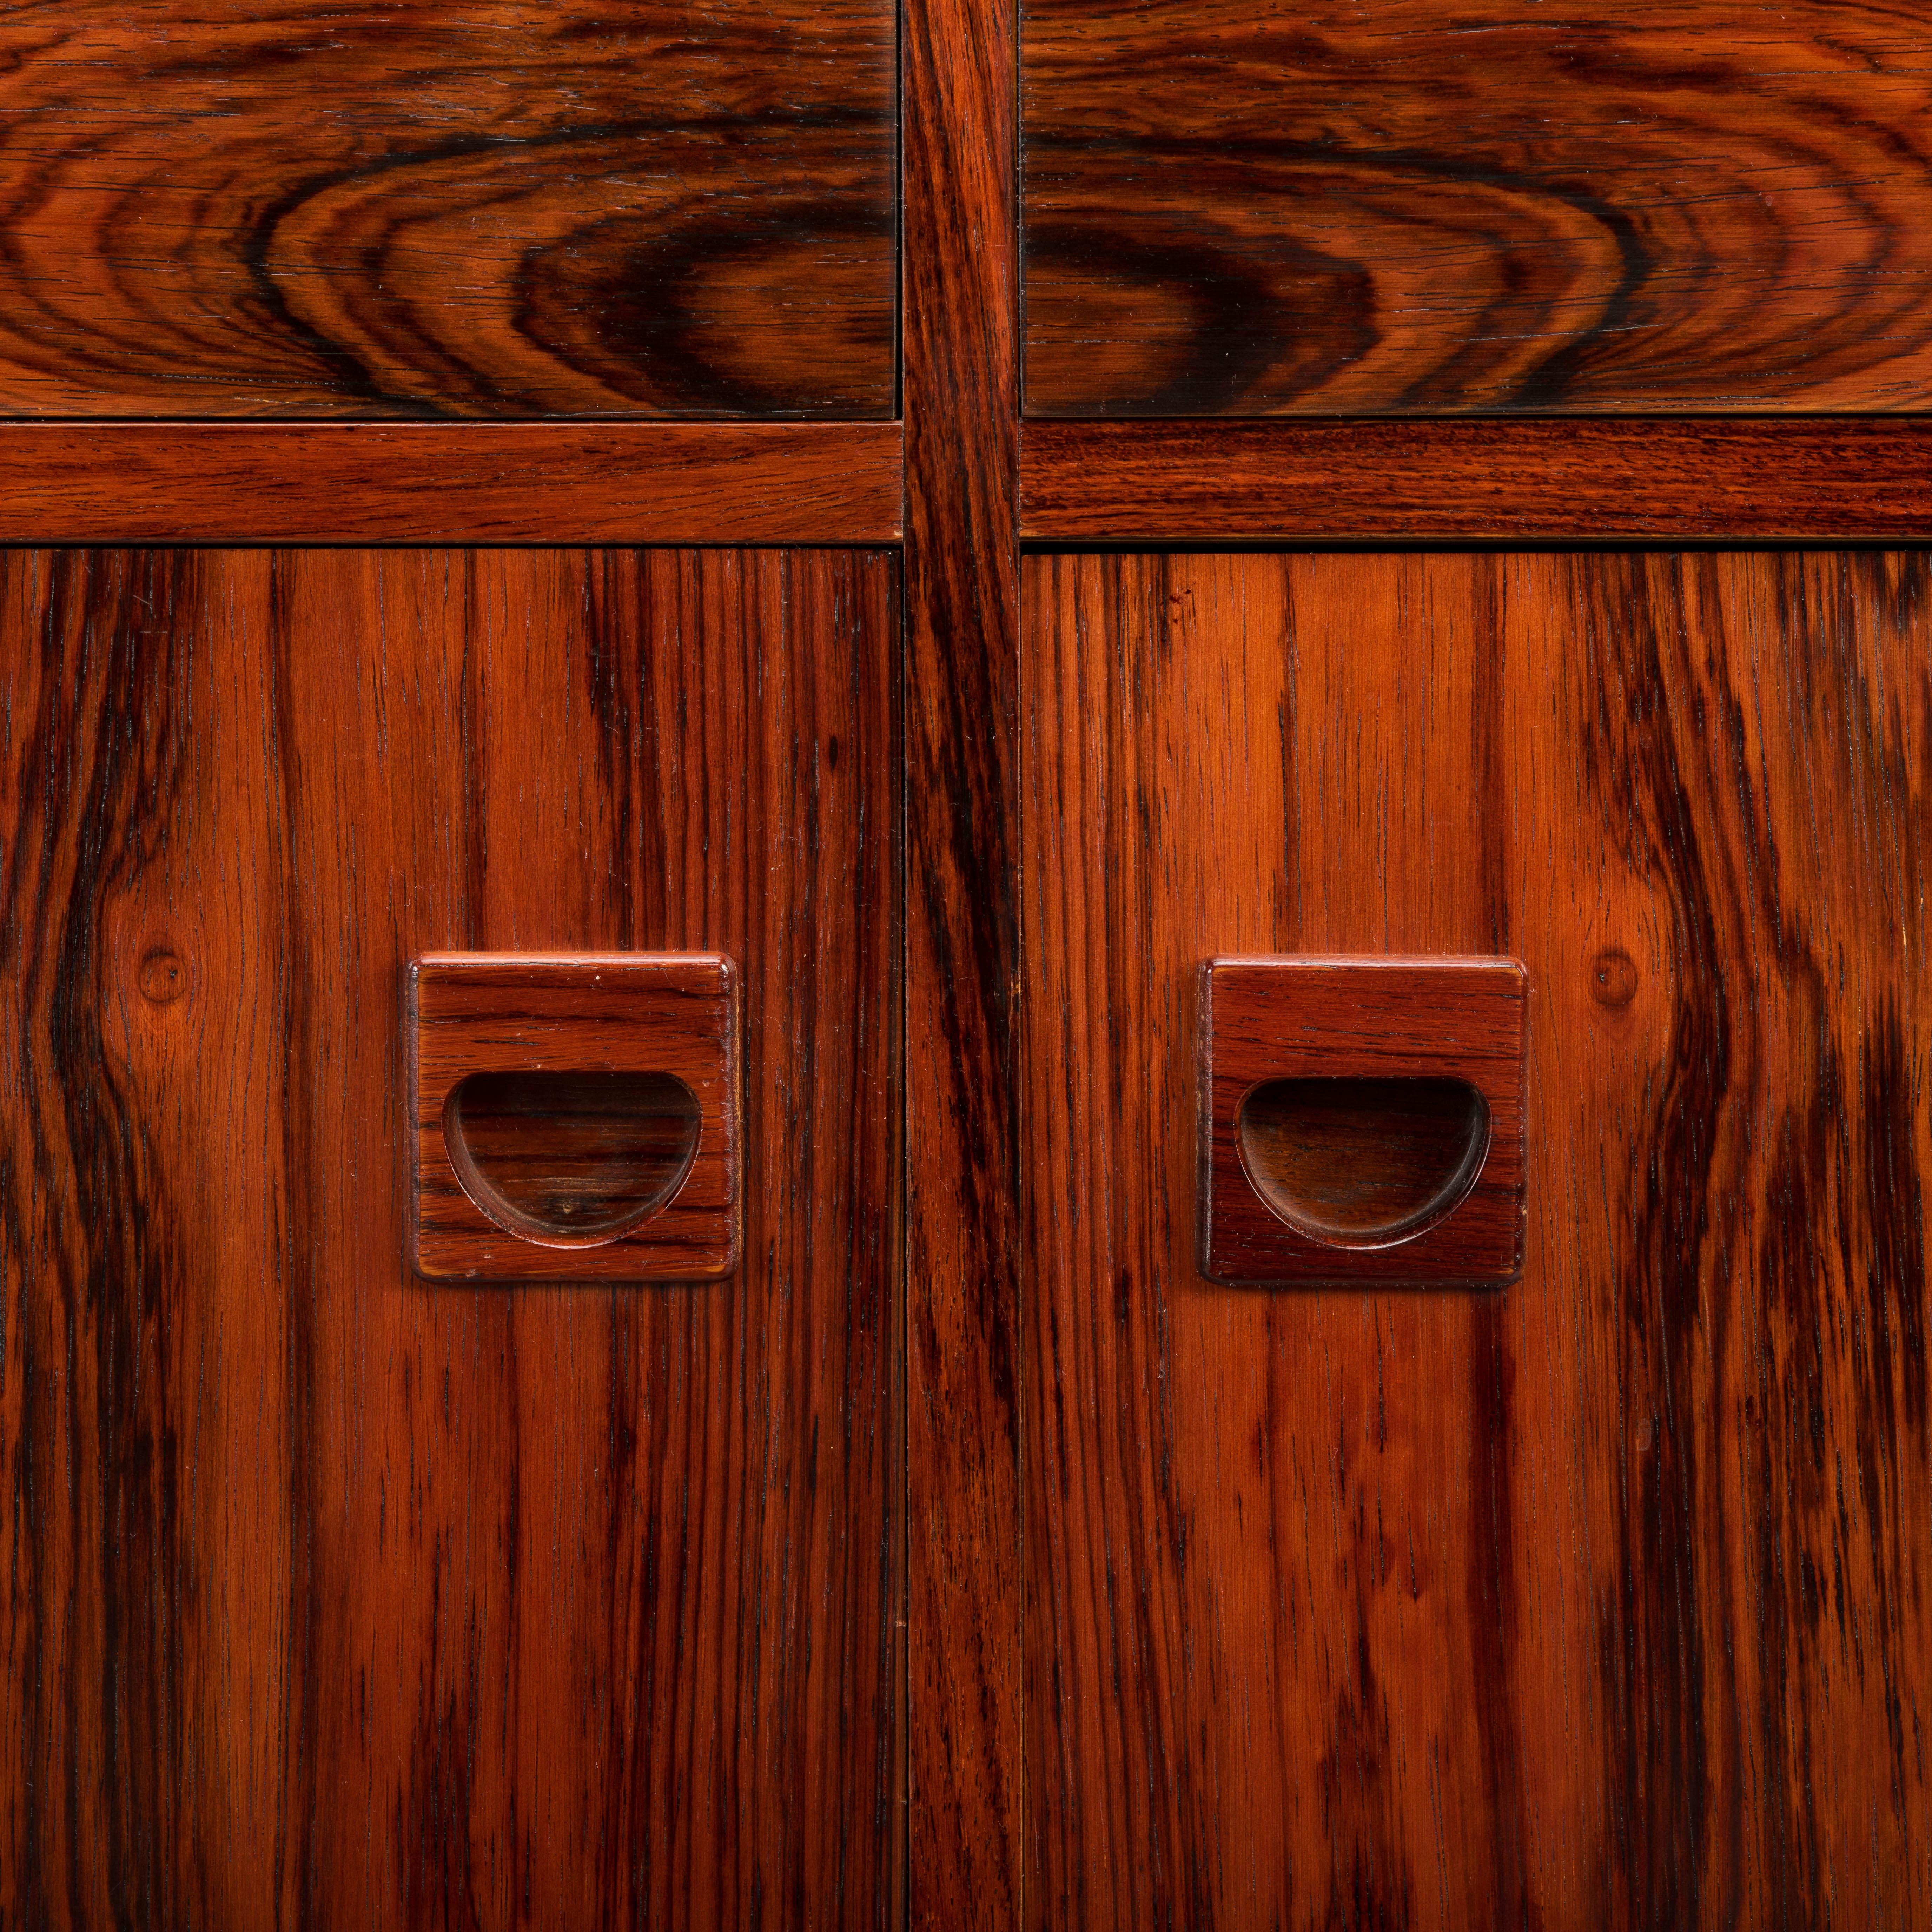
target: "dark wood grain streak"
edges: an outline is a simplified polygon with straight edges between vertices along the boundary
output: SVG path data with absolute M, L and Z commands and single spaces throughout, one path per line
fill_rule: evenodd
M 892 559 L 877 554 L 341 553 L 10 553 L 0 558 L 5 664 L 0 1154 L 0 1921 L 10 1927 L 630 1927 L 896 1924 L 898 1515 L 890 1423 L 898 1324 L 893 1242 L 897 619 Z M 743 1266 L 728 1282 L 646 1287 L 431 1287 L 409 1270 L 404 968 L 424 949 L 722 950 L 742 970 L 747 1192 Z
M 900 536 L 901 432 L 898 424 L 818 425 L 290 425 L 116 424 L 0 424 L 0 542 L 19 544 L 701 543 L 716 544 L 892 542 Z
M 1014 0 L 908 0 L 902 11 L 904 406 L 908 509 L 904 554 L 907 634 L 907 1420 L 910 1924 L 938 1931 L 1016 1926 L 1021 1911 L 1019 1352 L 1017 1235 L 1016 764 L 1018 746 L 1016 21 Z
M 1932 32 L 1922 9 L 1894 0 L 1640 0 L 1611 14 L 1568 4 L 1446 11 L 1433 0 L 1356 0 L 1310 7 L 1277 0 L 1186 0 L 1136 12 L 1082 0 L 1029 0 L 1024 17 L 1028 410 L 1051 416 L 1922 410 L 1932 402 Z
M 15 10 L 0 38 L 0 412 L 14 414 L 412 417 L 617 415 L 883 418 L 893 413 L 893 20 L 880 0 L 645 0 L 616 12 L 585 1 L 317 7 L 302 0 L 218 0 L 199 9 L 81 0 Z
M 1394 542 L 1698 540 L 1880 542 L 1932 537 L 1932 421 L 1791 418 L 1772 421 L 1713 420 L 1028 424 L 1022 440 L 1022 537 L 1033 542 L 1168 542 L 1375 539 Z
M 1932 1780 L 1922 1743 L 1932 1693 L 1924 1177 L 1932 1166 L 1925 897 L 1932 858 L 1932 571 L 1923 554 L 1038 556 L 1026 563 L 1028 694 L 1039 718 L 1026 780 L 1028 1356 L 1028 1917 L 1037 1926 L 1910 1926 L 1932 1913 Z M 1532 974 L 1527 1264 L 1519 1285 L 1485 1297 L 1228 1290 L 1201 1279 L 1192 1254 L 1194 977 L 1204 953 L 1244 951 L 1513 952 Z

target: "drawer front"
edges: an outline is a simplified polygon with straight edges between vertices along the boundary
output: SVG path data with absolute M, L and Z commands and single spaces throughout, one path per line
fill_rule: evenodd
M 7 1314 L 0 1406 L 17 1525 L 8 1575 L 8 1720 L 0 1729 L 0 1920 L 23 1926 L 105 1924 L 138 1902 L 170 1924 L 748 1925 L 781 1899 L 801 1922 L 884 1924 L 893 1893 L 896 1535 L 890 1406 L 898 1332 L 892 1226 L 896 714 L 894 560 L 878 552 L 8 552 L 0 557 L 0 633 L 12 673 L 0 805 L 6 871 L 0 1091 Z M 646 1034 L 669 1012 L 686 1043 L 669 1066 L 712 1108 L 711 1041 L 741 1047 L 742 1250 L 717 1280 L 530 1283 L 529 1262 L 431 1282 L 412 1268 L 410 964 L 423 954 L 589 954 L 538 1039 L 529 972 L 462 1007 L 458 1070 L 502 1070 L 472 1141 L 479 1162 L 516 1160 L 530 1070 L 659 1064 Z
M 1932 574 L 1922 554 L 1039 556 L 1026 562 L 1024 1264 L 1028 1286 L 1028 1901 L 1032 1923 L 1640 1926 L 1912 1922 L 1932 1799 L 1916 1742 L 1932 1690 L 1924 1620 L 1932 1516 L 1926 1384 L 1927 908 Z M 1205 1278 L 1196 1210 L 1243 1178 L 1201 1157 L 1238 1048 L 1252 1100 L 1274 1052 L 1296 1075 L 1462 1072 L 1498 1102 L 1472 1047 L 1472 971 L 1514 958 L 1528 974 L 1522 1275 L 1501 1288 L 1353 1278 L 1313 1286 L 1304 1238 L 1268 1287 Z M 1459 957 L 1426 998 L 1268 982 L 1270 958 Z M 1200 992 L 1205 962 L 1250 991 Z
M 455 4 L 447 0 L 302 10 L 236 0 L 190 9 L 79 0 L 12 16 L 0 44 L 0 415 L 103 416 L 886 418 L 894 412 L 894 30 L 884 0 L 719 0 L 706 5 Z
M 1130 13 L 1079 0 L 1028 0 L 1024 28 L 1027 404 L 1036 415 L 1133 416 L 1477 412 L 1913 411 L 1932 401 L 1932 164 L 1924 136 L 1932 77 L 1932 30 L 1913 10 L 1807 0 L 1774 10 L 1724 0 L 1642 0 L 1608 16 L 1568 5 L 1447 10 L 1435 0 L 1376 0 L 1313 8 L 1287 0 L 1186 0 Z

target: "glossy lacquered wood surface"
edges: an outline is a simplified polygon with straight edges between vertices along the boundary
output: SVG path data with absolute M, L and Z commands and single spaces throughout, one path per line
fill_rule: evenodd
M 892 560 L 878 554 L 308 553 L 10 554 L 0 593 L 8 676 L 0 1095 L 5 1313 L 0 1503 L 0 1922 L 11 1927 L 646 1927 L 896 1923 L 897 1489 L 892 1474 L 896 634 Z M 746 1060 L 744 1261 L 729 1281 L 640 1286 L 430 1286 L 410 1272 L 404 970 L 425 950 L 722 951 L 741 969 Z
M 1932 424 L 1922 418 L 1776 418 L 1406 420 L 1028 423 L 1021 442 L 1022 535 L 1030 542 L 1189 542 L 1375 539 L 1400 544 L 1456 542 L 1892 541 L 1932 538 Z
M 1932 82 L 1932 22 L 1897 0 L 1807 0 L 1771 9 L 1749 0 L 1644 0 L 1607 14 L 1573 4 L 1443 8 L 1436 0 L 1183 0 L 1133 11 L 1080 0 L 1028 0 L 1024 31 L 1028 409 L 1052 416 L 1924 409 L 1932 400 L 1932 156 L 1924 134 Z
M 301 0 L 220 0 L 190 10 L 161 0 L 75 0 L 14 10 L 0 35 L 0 414 L 418 417 L 628 414 L 740 417 L 886 417 L 893 413 L 893 20 L 881 0 L 651 0 L 615 10 L 583 0 L 318 7 Z
M 1916 1926 L 1932 1912 L 1927 1310 L 1928 732 L 1932 732 L 1932 574 L 1919 555 L 1040 556 L 1024 565 L 1030 734 L 1026 792 L 1028 1426 L 1028 1920 L 1037 1926 Z M 1193 1256 L 1195 974 L 1220 950 L 1514 953 L 1532 976 L 1527 1268 L 1518 1286 L 1486 1295 L 1228 1289 L 1202 1280 Z
M 812 544 L 891 543 L 900 535 L 902 434 L 898 424 L 309 424 L 116 423 L 0 424 L 0 541 L 18 544 Z

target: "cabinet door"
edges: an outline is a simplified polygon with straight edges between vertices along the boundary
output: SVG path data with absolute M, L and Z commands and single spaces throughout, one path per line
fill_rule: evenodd
M 1028 562 L 1024 788 L 1028 1916 L 1038 1926 L 1913 1924 L 1927 1912 L 1932 1475 L 1927 1398 L 1928 944 L 1932 577 L 1923 554 L 1076 555 Z M 1508 1287 L 1218 1286 L 1198 1265 L 1196 979 L 1219 954 L 1514 956 L 1529 975 L 1525 1268 Z
M 876 552 L 16 551 L 0 556 L 0 634 L 7 658 L 0 1108 L 6 1322 L 0 1388 L 8 1494 L 0 1918 L 11 1926 L 886 1924 L 896 1893 L 897 1514 L 892 1443 L 896 681 L 894 560 Z M 732 960 L 742 1007 L 742 1260 L 728 1278 L 688 1283 L 427 1282 L 411 1269 L 406 968 L 418 954 L 443 951 L 700 951 Z

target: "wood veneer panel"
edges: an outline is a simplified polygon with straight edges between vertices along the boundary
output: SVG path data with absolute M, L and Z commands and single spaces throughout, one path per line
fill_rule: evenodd
M 712 1926 L 892 1923 L 897 1586 L 890 1409 L 897 1336 L 892 1245 L 896 622 L 891 558 L 864 554 L 290 553 L 7 554 L 0 598 L 8 669 L 0 1107 L 6 1328 L 0 1401 L 6 1566 L 0 1573 L 0 1919 L 10 1925 Z M 431 1286 L 410 1272 L 404 968 L 425 949 L 720 950 L 743 974 L 745 1261 L 728 1282 L 650 1286 Z
M 1100 423 L 1034 423 L 1025 426 L 1022 450 L 1022 536 L 1032 541 L 1172 542 L 1370 538 L 1406 542 L 1738 538 L 1852 541 L 1932 537 L 1932 424 L 1924 419 L 1772 420 Z
M 907 1396 L 909 1922 L 938 1932 L 1017 1925 L 1021 1907 L 1019 1437 L 1016 838 L 1018 736 L 1016 10 L 1014 0 L 908 0 L 903 13 L 907 705 Z
M 1189 0 L 1138 10 L 1098 8 L 1090 0 L 1030 0 L 1024 17 L 1028 409 L 1051 416 L 1924 409 L 1932 399 L 1932 32 L 1922 10 L 1882 0 L 1802 0 L 1773 10 L 1748 0 L 1642 0 L 1610 16 L 1571 4 L 1448 11 L 1433 0 L 1360 0 L 1309 7 L 1278 0 Z
M 898 424 L 304 425 L 116 424 L 0 425 L 0 542 L 20 543 L 876 543 L 899 536 L 901 434 Z
M 318 7 L 296 0 L 217 0 L 189 12 L 160 0 L 70 0 L 15 10 L 0 42 L 0 413 L 415 417 L 630 414 L 736 417 L 884 417 L 893 413 L 893 22 L 883 0 L 645 0 L 616 12 L 585 0 Z
M 1027 776 L 1026 1259 L 1028 1271 L 1028 1916 L 1040 1926 L 1914 1924 L 1929 1910 L 1931 1491 L 1927 1401 L 1927 868 L 1932 851 L 1932 570 L 1922 555 L 1036 557 L 1025 564 L 1028 691 L 1039 716 Z M 1232 1290 L 1202 1280 L 1193 1260 L 1195 974 L 1220 950 L 1515 953 L 1532 976 L 1527 1270 L 1501 1294 Z

